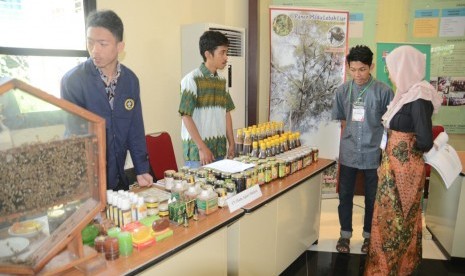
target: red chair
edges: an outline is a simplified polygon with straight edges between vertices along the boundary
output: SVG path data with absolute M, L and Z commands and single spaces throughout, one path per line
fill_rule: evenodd
M 173 170 L 177 171 L 178 169 L 172 143 L 170 136 L 167 132 L 157 132 L 159 133 L 146 134 L 146 141 L 149 160 L 150 165 L 154 174 L 155 179 L 159 180 L 164 178 L 164 171 L 169 170 Z

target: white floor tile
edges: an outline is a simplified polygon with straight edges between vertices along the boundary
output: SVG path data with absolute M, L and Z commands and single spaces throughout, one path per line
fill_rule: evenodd
M 318 244 L 312 246 L 308 249 L 313 251 L 336 252 L 336 244 L 339 237 L 339 229 L 340 229 L 337 211 L 337 207 L 339 203 L 338 198 L 326 198 L 322 200 L 320 224 L 320 236 L 319 234 Z M 362 233 L 363 229 L 364 203 L 364 196 L 354 196 L 353 221 L 353 236 L 351 239 L 351 253 L 361 254 L 361 248 L 363 241 Z M 445 260 L 445 257 L 436 245 L 433 240 L 423 239 L 423 258 L 428 259 L 438 259 Z

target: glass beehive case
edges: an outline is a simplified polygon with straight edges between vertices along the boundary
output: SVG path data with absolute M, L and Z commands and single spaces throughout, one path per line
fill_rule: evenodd
M 30 274 L 38 272 L 56 255 L 66 248 L 74 248 L 73 254 L 77 260 L 85 258 L 80 236 L 81 230 L 103 209 L 105 198 L 105 138 L 104 120 L 96 115 L 66 101 L 57 98 L 15 79 L 0 79 L 0 183 L 2 190 L 0 194 L 0 273 Z

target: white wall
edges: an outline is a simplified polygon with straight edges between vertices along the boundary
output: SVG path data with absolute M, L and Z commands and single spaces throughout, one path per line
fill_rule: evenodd
M 97 0 L 97 9 L 112 9 L 122 18 L 125 29 L 124 40 L 126 44 L 125 52 L 120 58 L 121 62 L 133 70 L 139 77 L 141 88 L 141 95 L 145 129 L 146 133 L 166 131 L 170 134 L 174 145 L 178 167 L 183 166 L 182 147 L 180 135 L 181 119 L 178 113 L 178 109 L 180 97 L 181 63 L 181 25 L 194 23 L 205 22 L 247 28 L 248 16 L 248 0 L 242 0 L 140 0 L 134 1 L 112 0 Z M 191 47 L 198 47 L 197 43 Z

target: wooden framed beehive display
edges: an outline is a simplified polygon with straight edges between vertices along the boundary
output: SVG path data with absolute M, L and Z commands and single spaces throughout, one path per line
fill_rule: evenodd
M 105 128 L 104 119 L 67 101 L 55 97 L 16 79 L 0 79 L 0 184 L 2 192 L 0 194 L 0 273 L 35 274 L 42 270 L 57 255 L 67 250 L 73 258 L 56 268 L 50 267 L 50 271 L 67 268 L 92 257 L 95 253 L 82 246 L 81 231 L 104 208 L 106 184 L 105 156 Z

